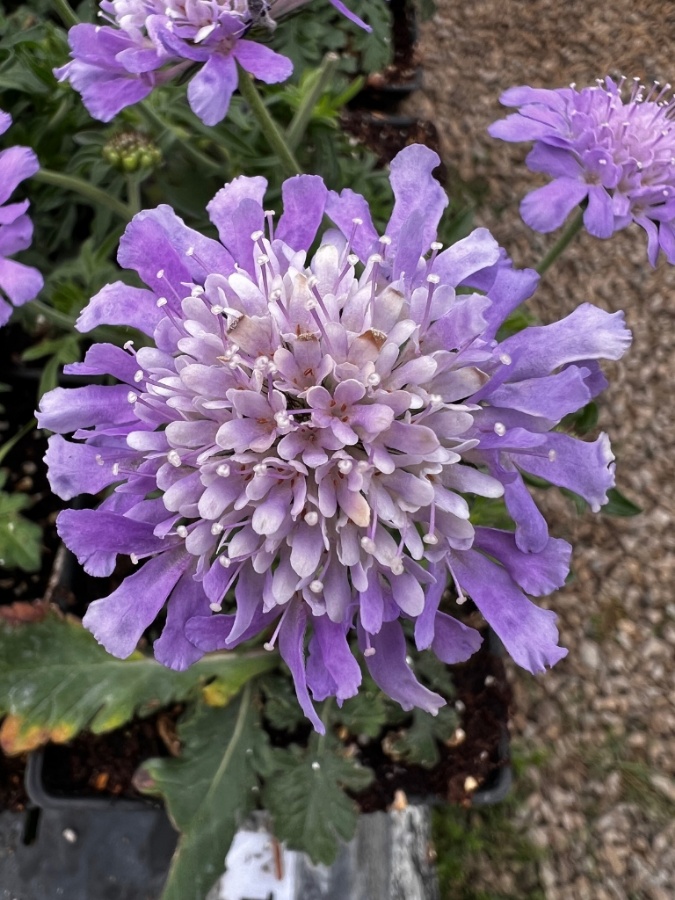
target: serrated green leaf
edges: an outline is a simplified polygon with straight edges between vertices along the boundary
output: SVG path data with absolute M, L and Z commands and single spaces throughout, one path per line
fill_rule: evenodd
M 620 517 L 630 517 L 638 515 L 643 512 L 642 508 L 637 505 L 624 496 L 617 488 L 612 488 L 607 491 L 608 503 L 601 508 L 601 512 L 606 515 Z
M 186 700 L 207 681 L 215 676 L 227 682 L 234 694 L 250 679 L 277 664 L 272 654 L 262 653 L 243 654 L 227 653 L 206 656 L 183 673 L 171 670 L 137 651 L 125 661 L 109 655 L 77 621 L 50 614 L 42 622 L 15 627 L 0 623 L 0 714 L 8 714 L 0 730 L 0 746 L 8 753 L 18 753 L 35 747 L 49 740 L 66 741 L 85 728 L 98 733 L 116 729 L 136 715 L 143 716 L 171 703 Z
M 29 497 L 20 493 L 10 494 L 0 491 L 0 568 L 20 568 L 27 572 L 39 571 L 40 565 L 42 530 L 38 525 L 21 515 L 21 511 L 31 503 Z
M 345 701 L 340 709 L 336 707 L 331 718 L 336 722 L 346 727 L 352 735 L 363 735 L 373 738 L 377 737 L 388 719 L 388 711 L 384 696 L 381 692 L 374 690 L 367 690 L 361 689 L 357 695 Z
M 261 682 L 261 688 L 265 696 L 264 717 L 272 728 L 279 731 L 292 732 L 307 721 L 297 699 L 297 696 L 293 687 L 287 678 L 272 675 L 264 678 Z
M 417 764 L 431 769 L 440 759 L 438 744 L 451 738 L 457 727 L 457 715 L 453 709 L 447 706 L 440 709 L 436 717 L 418 708 L 414 711 L 412 725 L 387 741 L 387 753 L 395 760 L 401 760 L 411 764 Z
M 308 748 L 304 751 L 294 745 L 289 751 L 274 750 L 274 756 L 278 769 L 266 782 L 263 792 L 263 803 L 273 817 L 275 835 L 292 848 L 306 852 L 315 863 L 331 864 L 339 848 L 339 840 L 348 841 L 353 835 L 357 824 L 358 810 L 354 801 L 346 795 L 345 788 L 356 792 L 365 789 L 373 779 L 373 772 L 353 760 L 340 757 L 336 751 L 336 744 L 328 737 L 322 738 L 312 734 Z
M 174 759 L 153 759 L 144 764 L 137 775 L 135 784 L 146 792 L 163 795 L 171 818 L 181 835 L 161 900 L 203 900 L 223 870 L 227 851 L 241 820 L 254 806 L 255 798 L 253 790 L 258 785 L 254 748 L 259 748 L 264 736 L 259 724 L 259 716 L 253 705 L 251 692 L 248 686 L 237 699 L 224 709 L 198 705 L 179 727 L 178 734 L 182 744 L 181 757 Z

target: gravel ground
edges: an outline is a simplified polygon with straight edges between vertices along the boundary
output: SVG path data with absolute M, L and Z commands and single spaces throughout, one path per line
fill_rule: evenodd
M 624 309 L 635 340 L 624 360 L 607 368 L 612 387 L 601 398 L 600 427 L 609 433 L 617 458 L 617 486 L 645 510 L 640 517 L 625 519 L 577 515 L 567 501 L 548 492 L 544 500 L 553 532 L 574 544 L 574 581 L 547 602 L 559 613 L 562 639 L 570 654 L 552 671 L 537 679 L 511 668 L 517 704 L 513 726 L 515 746 L 544 758 L 543 764 L 528 767 L 523 780 L 525 800 L 515 818 L 516 825 L 541 851 L 541 858 L 500 872 L 498 864 L 485 866 L 474 885 L 478 896 L 544 896 L 549 900 L 667 900 L 675 896 L 675 711 L 673 696 L 675 661 L 675 564 L 673 522 L 675 479 L 672 343 L 675 320 L 675 269 L 662 261 L 655 271 L 647 264 L 645 233 L 634 227 L 603 243 L 583 233 L 548 273 L 537 294 L 534 310 L 543 321 L 558 319 L 586 299 L 610 311 Z M 573 81 L 581 86 L 610 73 L 674 82 L 675 5 L 669 0 L 617 0 L 607 5 L 578 0 L 437 0 L 437 14 L 420 28 L 426 95 L 412 101 L 433 118 L 442 134 L 445 163 L 471 188 L 476 199 L 475 223 L 488 226 L 520 265 L 533 265 L 556 238 L 530 232 L 518 218 L 518 201 L 540 181 L 522 165 L 527 147 L 491 140 L 485 129 L 504 113 L 497 98 L 506 87 L 522 84 L 555 88 Z

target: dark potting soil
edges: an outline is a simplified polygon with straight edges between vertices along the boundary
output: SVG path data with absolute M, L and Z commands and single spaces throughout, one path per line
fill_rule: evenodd
M 20 811 L 25 810 L 28 800 L 24 784 L 24 777 L 26 762 L 25 755 L 14 757 L 6 757 L 0 751 L 0 812 L 7 810 Z
M 440 761 L 432 768 L 398 763 L 385 754 L 382 741 L 374 741 L 361 748 L 360 761 L 374 770 L 376 776 L 369 788 L 354 796 L 363 812 L 371 812 L 386 809 L 394 803 L 396 791 L 403 791 L 407 797 L 469 805 L 474 788 L 489 785 L 508 761 L 501 758 L 502 737 L 506 732 L 511 694 L 502 660 L 489 651 L 486 641 L 482 648 L 465 663 L 453 666 L 452 671 L 456 692 L 454 701 L 458 716 L 458 726 L 466 737 L 439 745 Z

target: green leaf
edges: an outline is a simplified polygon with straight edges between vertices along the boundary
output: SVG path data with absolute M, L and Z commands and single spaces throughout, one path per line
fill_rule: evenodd
M 30 505 L 30 499 L 27 495 L 20 493 L 9 494 L 0 490 L 0 568 L 20 568 L 27 572 L 39 571 L 40 565 L 42 531 L 40 527 L 21 515 L 21 510 Z
M 182 832 L 161 900 L 203 900 L 223 870 L 226 854 L 242 818 L 253 809 L 258 782 L 254 749 L 259 750 L 264 737 L 248 686 L 237 699 L 223 709 L 198 705 L 179 726 L 178 735 L 182 744 L 181 757 L 174 759 L 153 759 L 144 764 L 135 777 L 135 784 L 146 793 L 163 795 L 173 823 Z
M 388 711 L 384 696 L 378 689 L 369 690 L 362 687 L 358 694 L 344 702 L 341 708 L 334 708 L 331 719 L 346 727 L 352 735 L 364 735 L 371 738 L 377 737 L 388 719 Z
M 353 835 L 357 824 L 358 812 L 355 802 L 345 794 L 345 788 L 356 792 L 365 789 L 373 779 L 373 772 L 353 760 L 340 757 L 337 753 L 337 745 L 330 736 L 321 738 L 313 734 L 305 751 L 294 745 L 290 750 L 276 750 L 273 755 L 278 767 L 277 771 L 267 780 L 263 792 L 263 803 L 272 816 L 276 836 L 294 849 L 306 852 L 315 863 L 330 864 L 336 856 L 340 840 L 348 841 Z
M 97 733 L 116 729 L 136 715 L 148 715 L 166 705 L 187 699 L 216 676 L 235 693 L 250 679 L 276 665 L 275 655 L 261 652 L 245 656 L 229 653 L 207 655 L 184 672 L 173 671 L 137 651 L 125 661 L 110 656 L 82 626 L 79 621 L 50 614 L 42 622 L 16 627 L 0 623 L 0 715 L 7 714 L 0 731 L 0 745 L 6 753 L 20 753 L 50 740 L 63 743 L 85 728 Z
M 419 708 L 414 711 L 412 724 L 407 728 L 401 730 L 385 741 L 385 752 L 396 761 L 402 760 L 410 764 L 417 764 L 429 768 L 437 764 L 440 757 L 437 743 L 446 741 L 452 737 L 457 727 L 457 715 L 453 709 L 447 706 L 441 708 L 435 717 Z
M 606 515 L 618 517 L 630 517 L 638 515 L 643 512 L 642 508 L 637 505 L 624 496 L 617 488 L 612 488 L 607 491 L 608 501 L 606 505 L 601 508 L 601 512 Z

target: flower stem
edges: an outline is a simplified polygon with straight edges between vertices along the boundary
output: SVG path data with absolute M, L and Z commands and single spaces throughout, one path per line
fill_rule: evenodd
M 134 215 L 138 213 L 141 209 L 141 199 L 140 182 L 137 176 L 132 175 L 128 175 L 126 179 L 127 185 L 127 200 L 129 208 Z
M 19 441 L 33 429 L 37 424 L 36 419 L 32 418 L 29 422 L 25 424 L 22 428 L 3 444 L 0 447 L 0 464 L 4 460 L 7 455 Z
M 100 189 L 77 177 L 42 168 L 32 177 L 36 181 L 65 189 L 77 193 L 94 204 L 102 206 L 107 208 L 126 221 L 132 219 L 133 213 L 128 206 Z
M 79 19 L 67 0 L 54 0 L 54 5 L 58 14 L 65 25 L 69 28 L 78 24 L 80 20 Z
M 283 166 L 289 174 L 301 174 L 301 169 L 278 126 L 270 115 L 249 73 L 237 64 L 239 79 L 239 90 L 249 106 L 253 115 L 257 120 L 270 146 L 274 150 Z
M 321 68 L 316 73 L 312 86 L 301 102 L 286 132 L 286 142 L 292 153 L 296 150 L 305 133 L 315 107 L 324 92 L 332 77 L 339 58 L 337 54 L 332 52 L 325 55 Z
M 584 210 L 580 208 L 572 219 L 567 227 L 557 241 L 535 268 L 540 275 L 543 275 L 553 263 L 564 251 L 572 241 L 583 226 L 583 220 Z

